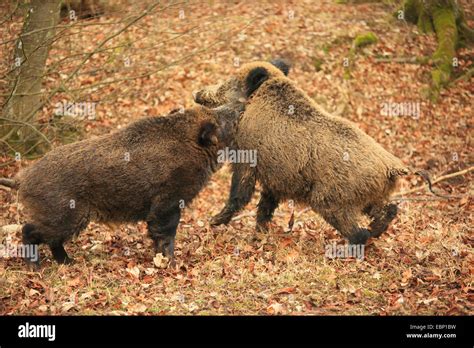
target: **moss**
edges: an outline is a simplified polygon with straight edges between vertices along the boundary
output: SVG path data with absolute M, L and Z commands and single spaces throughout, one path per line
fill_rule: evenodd
M 322 70 L 322 65 L 324 64 L 324 60 L 322 58 L 316 57 L 313 60 L 313 66 L 314 66 L 316 71 L 318 72 Z
M 349 68 L 345 68 L 344 70 L 343 77 L 344 80 L 350 80 L 352 77 L 351 72 Z
M 443 77 L 443 71 L 438 69 L 431 71 L 431 73 L 432 79 L 435 86 L 441 86 L 443 81 L 447 78 L 445 77 Z
M 436 65 L 435 69 L 431 72 L 432 82 L 432 99 L 436 99 L 439 92 L 443 87 L 447 85 L 450 79 L 453 66 L 453 60 L 456 56 L 456 50 L 459 45 L 459 36 L 457 24 L 457 20 L 462 18 L 457 14 L 459 9 L 454 1 L 442 1 L 424 2 L 420 0 L 405 0 L 403 6 L 405 13 L 405 19 L 410 22 L 416 23 L 421 32 L 426 33 L 436 32 L 438 44 L 437 49 L 432 58 Z
M 404 16 L 405 20 L 411 23 L 415 24 L 418 22 L 419 12 L 419 4 L 417 0 L 405 0 L 402 7 L 404 14 Z M 398 14 L 399 13 L 394 14 L 397 16 Z
M 333 47 L 342 45 L 348 43 L 352 42 L 352 38 L 350 36 L 346 35 L 341 35 L 343 36 L 338 36 L 332 40 L 323 44 L 321 47 L 324 53 L 328 54 L 329 52 Z
M 433 57 L 435 58 L 445 60 L 443 61 L 449 60 L 449 64 L 451 67 L 451 62 L 453 57 L 455 57 L 457 42 L 458 44 L 458 35 L 454 12 L 452 9 L 440 8 L 433 11 L 433 18 L 434 24 L 438 38 L 438 47 Z
M 363 47 L 376 43 L 378 40 L 377 36 L 373 33 L 369 32 L 364 34 L 359 35 L 355 38 L 353 43 L 353 47 L 357 49 Z
M 426 93 L 425 93 L 432 102 L 436 102 L 437 101 L 442 87 L 445 83 L 444 81 L 446 81 L 446 76 L 444 72 L 438 69 L 436 69 L 431 71 L 431 80 L 432 78 L 431 88 L 427 89 Z
M 430 63 L 431 57 L 429 56 L 417 56 L 416 58 L 416 62 L 421 65 L 425 65 Z
M 380 2 L 380 0 L 335 0 L 335 3 L 340 4 L 347 4 L 349 3 L 354 4 L 358 5 L 356 4 L 374 3 Z M 391 4 L 391 0 L 383 0 L 382 2 L 387 4 Z
M 425 12 L 424 13 L 424 10 L 418 18 L 417 26 L 422 33 L 433 33 L 434 31 L 430 16 Z
M 461 45 L 465 47 L 469 46 L 470 44 L 474 44 L 474 30 L 468 27 L 466 23 L 465 22 L 461 22 L 458 26 L 459 32 L 459 45 Z
M 458 42 L 458 34 L 455 15 L 453 9 L 439 6 L 435 6 L 433 10 L 433 19 L 434 27 L 436 31 L 438 39 L 438 47 L 436 51 L 433 55 L 433 58 L 436 63 L 437 67 L 432 73 L 434 88 L 438 90 L 440 88 L 446 85 L 449 81 L 453 65 L 453 60 L 456 55 L 456 49 Z

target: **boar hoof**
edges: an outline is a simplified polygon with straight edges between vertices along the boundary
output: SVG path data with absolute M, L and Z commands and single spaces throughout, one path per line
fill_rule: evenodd
M 32 271 L 34 272 L 38 272 L 40 269 L 40 260 L 38 256 L 38 259 L 35 261 L 33 261 L 29 258 L 25 258 L 26 263 L 28 268 Z
M 370 232 L 366 229 L 365 228 L 361 228 L 356 231 L 348 238 L 349 240 L 349 244 L 356 245 L 365 245 L 367 241 L 370 236 Z
M 177 264 L 174 257 L 172 257 L 169 262 L 168 267 L 172 269 L 176 269 L 177 268 Z
M 155 254 L 160 253 L 164 256 L 167 257 L 172 263 L 174 260 L 174 249 L 175 239 L 173 235 L 161 235 L 159 236 L 155 236 Z
M 74 259 L 69 257 L 66 254 L 66 257 L 61 261 L 63 262 L 59 262 L 58 260 L 58 263 L 69 265 L 74 263 Z
M 396 204 L 390 204 L 385 206 L 380 216 L 375 217 L 373 222 L 369 226 L 371 234 L 371 237 L 378 237 L 385 232 L 388 228 L 390 223 L 393 221 L 397 214 L 398 208 Z
M 227 224 L 230 222 L 231 218 L 227 213 L 219 213 L 219 214 L 215 216 L 211 219 L 210 224 L 212 226 L 217 226 L 223 224 Z
M 269 224 L 267 223 L 260 223 L 256 225 L 256 231 L 260 233 L 265 233 L 269 231 Z
M 56 246 L 50 246 L 53 256 L 56 262 L 60 264 L 71 264 L 74 260 L 68 256 L 63 246 L 62 245 L 58 245 Z

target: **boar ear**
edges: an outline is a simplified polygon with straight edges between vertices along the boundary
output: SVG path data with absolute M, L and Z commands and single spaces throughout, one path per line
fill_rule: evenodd
M 201 146 L 205 146 L 205 147 L 213 145 L 215 145 L 218 143 L 217 132 L 217 127 L 214 123 L 208 122 L 204 122 L 201 126 L 199 131 L 198 142 Z
M 262 67 L 258 67 L 253 69 L 252 69 L 247 76 L 245 83 L 246 91 L 246 96 L 247 98 L 251 96 L 260 86 L 263 82 L 265 82 L 269 77 L 268 71 L 264 68 Z
M 290 70 L 291 66 L 291 64 L 287 61 L 283 59 L 279 59 L 279 58 L 271 61 L 269 62 L 280 70 L 287 76 Z

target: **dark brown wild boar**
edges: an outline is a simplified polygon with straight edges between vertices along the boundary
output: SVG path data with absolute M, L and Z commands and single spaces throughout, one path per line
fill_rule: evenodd
M 115 133 L 59 147 L 51 151 L 33 165 L 20 172 L 15 179 L 0 179 L 1 184 L 19 189 L 19 198 L 27 213 L 27 223 L 22 228 L 23 244 L 48 244 L 56 261 L 60 263 L 71 262 L 62 244 L 87 227 L 90 221 L 123 223 L 128 222 L 146 221 L 156 251 L 173 258 L 175 236 L 182 208 L 192 201 L 218 167 L 218 150 L 226 146 L 232 137 L 234 114 L 239 107 L 222 107 L 214 110 L 198 106 L 183 112 L 175 112 L 165 117 L 151 117 L 142 119 Z

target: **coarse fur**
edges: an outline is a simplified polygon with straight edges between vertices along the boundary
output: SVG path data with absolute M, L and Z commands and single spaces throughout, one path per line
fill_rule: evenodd
M 155 250 L 173 259 L 175 233 L 183 206 L 189 204 L 207 182 L 211 174 L 221 165 L 217 162 L 218 150 L 224 147 L 232 136 L 232 121 L 236 118 L 233 114 L 237 107 L 212 110 L 199 105 L 182 113 L 176 112 L 165 117 L 149 117 L 140 120 L 115 133 L 59 147 L 51 151 L 33 165 L 20 172 L 14 180 L 1 180 L 2 184 L 19 189 L 19 197 L 26 210 L 28 223 L 23 226 L 23 243 L 37 245 L 43 243 L 48 244 L 56 261 L 67 264 L 70 260 L 63 247 L 63 243 L 82 230 L 92 221 L 112 223 L 147 221 L 150 236 L 154 242 Z
M 255 169 L 244 163 L 233 164 L 233 176 L 230 196 L 223 210 L 211 220 L 213 224 L 228 223 L 233 215 L 248 203 L 254 191 L 255 181 L 261 182 L 262 192 L 257 213 L 257 230 L 265 230 L 280 200 L 290 199 L 310 206 L 353 244 L 364 244 L 370 236 L 376 237 L 385 231 L 397 212 L 397 205 L 388 203 L 389 197 L 396 187 L 397 178 L 408 173 L 408 168 L 397 158 L 388 152 L 373 139 L 348 120 L 328 114 L 290 79 L 286 77 L 288 65 L 279 61 L 272 63 L 259 61 L 243 65 L 232 78 L 220 85 L 199 91 L 195 98 L 196 102 L 213 107 L 237 100 L 246 99 L 245 111 L 239 120 L 234 140 L 236 148 L 257 150 L 258 161 Z M 361 228 L 358 221 L 362 214 L 367 214 L 372 220 L 369 229 Z

